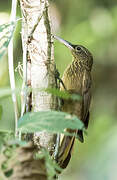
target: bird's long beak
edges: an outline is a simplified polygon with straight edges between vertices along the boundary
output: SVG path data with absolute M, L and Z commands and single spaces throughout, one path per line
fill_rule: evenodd
M 74 49 L 72 44 L 69 42 L 55 35 L 53 35 L 53 38 L 57 40 L 63 44 L 71 50 L 73 50 Z

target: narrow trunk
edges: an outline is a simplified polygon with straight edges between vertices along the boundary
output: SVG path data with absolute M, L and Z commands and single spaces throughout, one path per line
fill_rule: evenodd
M 23 78 L 22 97 L 22 112 L 22 117 L 25 111 L 35 111 L 33 112 L 42 111 L 53 110 L 57 109 L 57 102 L 55 97 L 48 93 L 43 90 L 47 88 L 52 88 L 56 86 L 55 79 L 55 70 L 53 46 L 51 34 L 51 30 L 50 23 L 48 15 L 48 0 L 20 0 L 22 16 L 23 17 L 22 22 L 22 35 L 23 57 L 23 66 L 24 70 L 23 74 L 24 80 Z M 13 168 L 14 172 L 11 178 L 13 180 L 45 180 L 47 179 L 47 171 L 44 159 L 38 160 L 34 159 L 33 155 L 37 150 L 41 152 L 41 148 L 45 148 L 52 154 L 54 150 L 56 142 L 56 135 L 44 131 L 35 133 L 33 139 L 33 143 L 29 143 L 26 147 L 22 147 L 17 150 L 16 160 L 17 158 L 18 162 L 13 164 Z M 31 87 L 32 93 L 28 94 L 27 87 Z

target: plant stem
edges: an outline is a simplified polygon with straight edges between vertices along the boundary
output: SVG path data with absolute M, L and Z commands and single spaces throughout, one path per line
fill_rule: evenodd
M 12 92 L 12 99 L 14 108 L 15 118 L 15 134 L 17 137 L 17 125 L 19 113 L 18 114 L 18 109 L 17 98 L 15 92 L 15 78 L 14 71 L 13 56 L 13 36 L 9 44 L 8 49 L 8 58 L 9 68 L 9 72 L 10 84 Z M 16 20 L 16 14 L 17 4 L 17 0 L 12 0 L 12 6 L 11 11 L 10 22 L 15 22 Z

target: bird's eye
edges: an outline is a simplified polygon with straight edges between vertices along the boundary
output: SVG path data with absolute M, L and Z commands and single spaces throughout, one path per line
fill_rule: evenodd
M 81 51 L 81 47 L 77 46 L 76 49 L 77 51 Z

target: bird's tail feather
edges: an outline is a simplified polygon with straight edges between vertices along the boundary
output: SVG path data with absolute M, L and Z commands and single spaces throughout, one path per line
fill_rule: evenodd
M 69 136 L 64 136 L 60 146 L 59 149 L 59 151 L 57 159 L 58 163 L 61 168 L 66 168 L 66 167 L 68 164 L 70 160 L 71 156 L 71 154 L 73 147 L 75 139 L 75 137 Z

